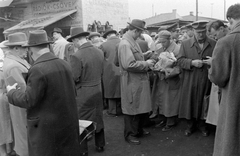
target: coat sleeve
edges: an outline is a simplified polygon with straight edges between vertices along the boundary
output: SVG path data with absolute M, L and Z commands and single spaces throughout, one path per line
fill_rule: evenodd
M 149 66 L 147 62 L 145 61 L 136 60 L 129 45 L 122 45 L 120 46 L 119 47 L 119 53 L 120 63 L 124 69 L 130 72 L 146 72 L 149 68 Z
M 183 42 L 180 48 L 178 56 L 177 55 L 178 59 L 177 64 L 183 69 L 187 70 L 191 70 L 191 65 L 192 59 L 188 58 L 187 57 L 185 51 L 186 53 L 186 47 L 184 46 L 186 46 Z
M 38 105 L 36 104 L 41 103 L 41 98 L 42 100 L 45 92 L 46 84 L 46 79 L 44 75 L 39 68 L 33 68 L 29 73 L 26 89 L 25 91 L 13 89 L 8 92 L 7 95 L 9 102 L 10 103 L 14 105 L 19 107 L 28 109 L 32 107 Z
M 75 82 L 78 83 L 80 80 L 81 75 L 82 71 L 82 63 L 75 55 L 71 55 L 70 58 L 70 64 L 72 68 L 73 77 Z
M 209 70 L 209 77 L 212 82 L 222 88 L 223 87 L 225 87 L 228 82 L 230 77 L 231 65 L 231 46 L 224 40 L 219 40 L 213 52 L 212 58 L 212 62 L 211 67 Z

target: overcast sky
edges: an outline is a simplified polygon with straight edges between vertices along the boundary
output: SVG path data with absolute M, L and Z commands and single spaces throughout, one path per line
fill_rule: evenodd
M 181 16 L 189 15 L 189 11 L 193 11 L 194 15 L 196 15 L 196 0 L 128 0 L 129 6 L 129 16 L 131 20 L 134 19 L 144 19 L 150 17 L 154 14 L 168 13 L 172 12 L 173 9 L 176 9 L 178 14 Z M 198 0 L 198 8 L 199 16 L 210 17 L 224 20 L 224 0 Z M 228 7 L 234 4 L 239 3 L 240 3 L 240 0 L 225 0 L 226 2 L 226 12 L 227 12 Z

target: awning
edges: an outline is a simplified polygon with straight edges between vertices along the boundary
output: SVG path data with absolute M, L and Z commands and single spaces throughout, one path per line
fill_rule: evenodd
M 5 7 L 9 6 L 12 2 L 14 0 L 0 0 L 0 7 Z
M 8 34 L 21 31 L 29 31 L 39 29 L 43 29 L 43 28 L 48 26 L 76 12 L 78 11 L 76 10 L 72 10 L 70 11 L 55 13 L 53 13 L 43 16 L 26 20 L 21 22 L 18 24 L 8 29 L 3 32 L 4 34 Z

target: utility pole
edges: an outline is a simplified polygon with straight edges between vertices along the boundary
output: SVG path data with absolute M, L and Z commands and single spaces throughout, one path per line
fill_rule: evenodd
M 224 19 L 226 22 L 226 0 L 224 0 Z
M 154 4 L 152 4 L 152 16 L 154 16 Z
M 211 3 L 211 19 L 213 16 L 213 4 L 215 3 Z
M 198 0 L 196 0 L 196 21 L 198 21 Z

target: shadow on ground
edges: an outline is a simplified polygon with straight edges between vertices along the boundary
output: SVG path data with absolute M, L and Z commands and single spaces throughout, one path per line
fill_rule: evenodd
M 141 142 L 141 145 L 131 145 L 125 142 L 123 135 L 123 116 L 113 117 L 107 117 L 104 112 L 105 132 L 106 144 L 104 153 L 96 153 L 95 148 L 94 139 L 89 142 L 89 156 L 212 156 L 213 150 L 214 139 L 215 131 L 215 126 L 209 125 L 210 131 L 210 135 L 207 137 L 203 137 L 200 131 L 197 131 L 188 137 L 184 136 L 184 131 L 186 127 L 186 120 L 180 120 L 178 124 L 175 128 L 170 131 L 166 132 L 162 132 L 160 128 L 156 128 L 152 126 L 145 129 L 151 133 L 151 135 L 146 137 L 140 138 Z M 158 119 L 154 119 L 154 121 L 159 122 Z

